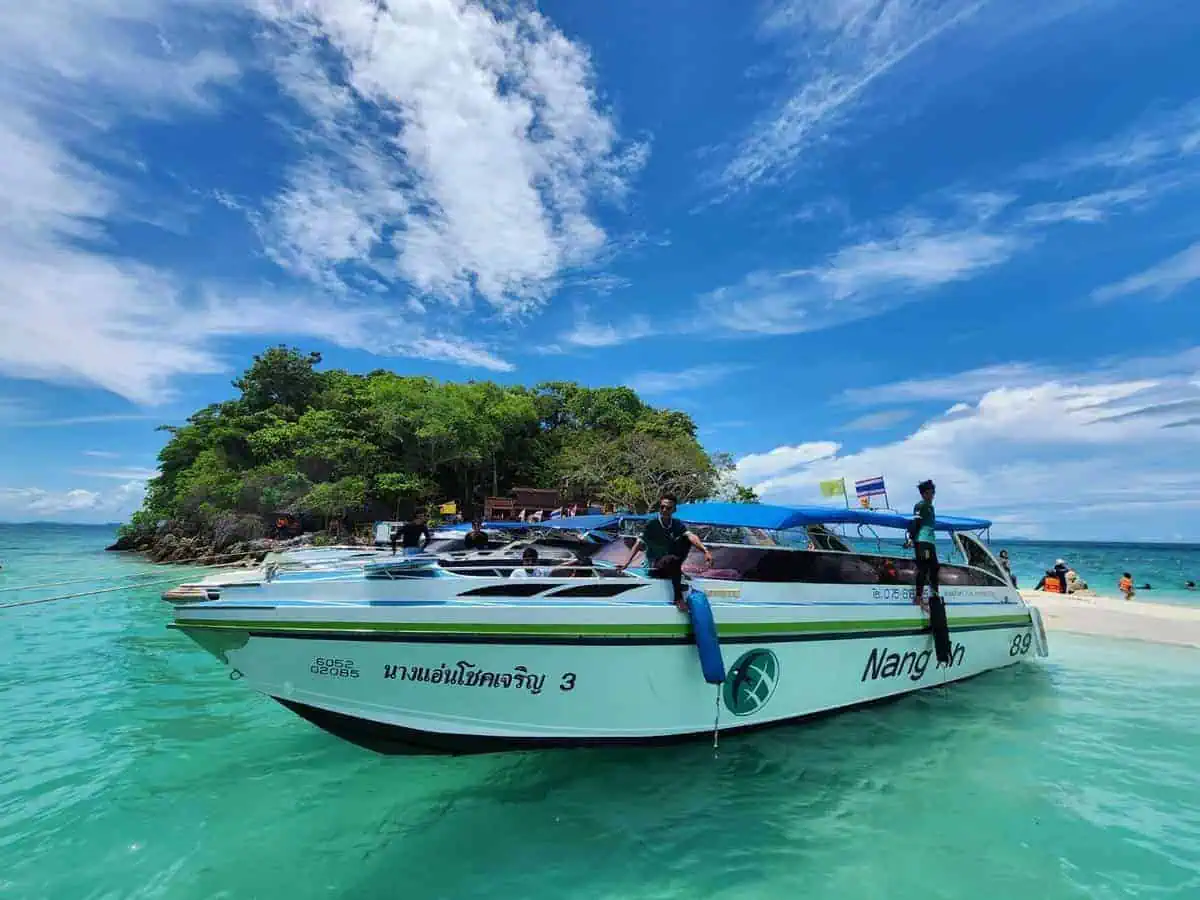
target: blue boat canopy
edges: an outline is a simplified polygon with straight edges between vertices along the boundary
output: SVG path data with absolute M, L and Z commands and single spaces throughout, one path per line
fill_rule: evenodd
M 535 527 L 585 531 L 614 529 L 628 515 L 583 515 L 570 517 L 559 517 L 531 524 Z
M 482 522 L 483 530 L 516 530 L 529 528 L 530 524 L 517 521 L 499 520 Z M 430 530 L 449 532 L 470 532 L 471 524 L 463 522 L 450 525 L 435 526 Z
M 710 502 L 679 505 L 676 516 L 688 524 L 723 526 L 738 526 L 771 530 L 782 530 L 817 524 L 848 524 L 905 529 L 913 517 L 894 511 L 882 511 L 854 508 L 811 506 L 796 507 L 761 504 L 746 504 Z M 962 517 L 937 516 L 935 530 L 946 532 L 985 530 L 993 524 L 988 520 Z

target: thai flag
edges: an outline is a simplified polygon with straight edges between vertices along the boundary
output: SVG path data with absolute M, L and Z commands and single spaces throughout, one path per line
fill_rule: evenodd
M 856 496 L 860 498 L 887 494 L 883 476 L 856 481 L 855 486 Z

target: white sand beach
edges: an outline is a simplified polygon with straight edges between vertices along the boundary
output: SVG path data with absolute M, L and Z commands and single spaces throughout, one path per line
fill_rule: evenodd
M 1020 591 L 1024 599 L 1041 610 L 1045 627 L 1049 630 L 1080 634 L 1129 639 L 1200 648 L 1200 607 L 1148 603 L 1090 594 L 1065 596 L 1034 591 Z

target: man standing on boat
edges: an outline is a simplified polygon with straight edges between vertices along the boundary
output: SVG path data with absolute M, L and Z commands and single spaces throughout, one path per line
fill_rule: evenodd
M 913 538 L 917 568 L 914 600 L 930 615 L 930 623 L 934 638 L 935 652 L 939 663 L 948 663 L 951 657 L 947 618 L 944 603 L 939 593 L 939 566 L 935 542 L 935 528 L 936 520 L 934 506 L 935 486 L 932 480 L 926 480 L 917 485 L 921 498 L 914 506 L 913 520 L 910 526 L 910 534 Z M 927 602 L 924 597 L 924 589 L 927 582 L 930 588 L 930 596 Z
M 682 565 L 689 552 L 689 544 L 702 552 L 707 566 L 712 566 L 712 555 L 696 535 L 681 522 L 673 517 L 678 504 L 674 494 L 666 493 L 660 498 L 658 515 L 647 522 L 640 537 L 635 541 L 628 560 L 619 569 L 626 569 L 641 548 L 645 548 L 647 565 L 653 577 L 672 581 L 674 602 L 680 611 L 687 612 L 687 606 L 682 584 Z
M 939 587 L 938 579 L 939 567 L 935 542 L 935 513 L 934 506 L 935 486 L 932 480 L 925 480 L 917 486 L 922 499 L 914 505 L 913 520 L 910 530 L 914 546 L 917 565 L 916 584 L 916 600 L 925 608 L 924 587 L 928 582 L 932 596 L 937 598 Z
M 401 546 L 406 556 L 415 555 L 422 551 L 423 547 L 433 538 L 427 522 L 427 514 L 423 511 L 418 511 L 412 520 L 402 526 L 399 533 Z M 395 549 L 393 545 L 393 554 Z

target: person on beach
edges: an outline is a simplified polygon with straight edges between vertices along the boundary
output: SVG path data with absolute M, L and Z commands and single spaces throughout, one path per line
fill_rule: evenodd
M 473 517 L 471 525 L 471 529 L 464 539 L 464 545 L 467 550 L 477 550 L 486 549 L 488 542 L 488 537 L 482 528 L 482 520 L 478 517 Z
M 644 548 L 651 577 L 664 579 L 672 581 L 674 603 L 680 611 L 687 612 L 687 605 L 682 586 L 682 565 L 688 554 L 690 545 L 703 552 L 706 566 L 712 567 L 712 554 L 699 538 L 674 516 L 677 505 L 675 494 L 664 493 L 660 499 L 658 515 L 647 522 L 640 537 L 635 540 L 629 558 L 618 569 L 622 571 L 628 567 L 639 550 Z
M 1132 600 L 1135 594 L 1131 573 L 1125 572 L 1122 576 L 1118 583 L 1118 589 L 1126 601 Z
M 1068 573 L 1070 569 L 1062 558 L 1056 560 L 1053 570 L 1058 579 L 1061 588 L 1060 592 L 1064 594 L 1068 593 L 1069 585 Z
M 912 534 L 917 566 L 915 600 L 927 613 L 930 606 L 924 597 L 924 588 L 927 583 L 930 588 L 931 599 L 939 597 L 939 566 L 935 542 L 935 513 L 934 506 L 935 486 L 931 479 L 918 484 L 921 500 L 914 504 Z
M 1009 555 L 1007 549 L 1002 549 L 999 553 L 999 561 L 1005 574 L 1011 582 L 1014 587 L 1018 586 L 1017 581 L 1011 570 Z
M 427 514 L 419 510 L 411 521 L 405 523 L 399 530 L 400 543 L 405 555 L 414 555 L 420 552 L 433 538 L 427 522 Z M 395 551 L 395 545 L 393 541 L 393 554 Z

